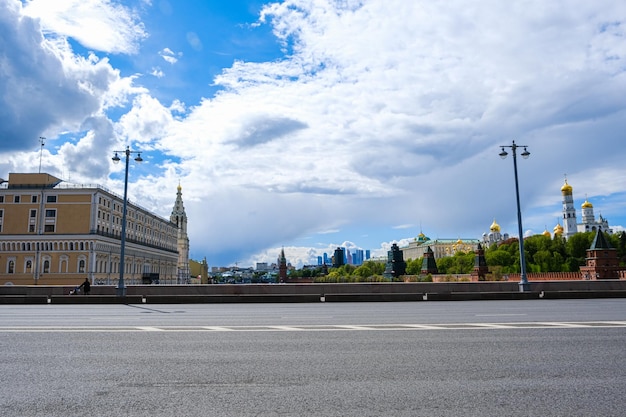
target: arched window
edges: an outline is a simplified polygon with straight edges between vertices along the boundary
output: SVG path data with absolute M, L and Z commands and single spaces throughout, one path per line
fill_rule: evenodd
M 15 262 L 13 260 L 9 260 L 8 265 L 8 272 L 9 274 L 13 274 L 15 271 Z
M 27 260 L 25 264 L 25 272 L 27 273 L 31 273 L 32 271 L 32 262 L 31 260 Z
M 85 261 L 86 260 L 82 259 L 80 260 L 79 261 L 79 265 L 78 272 L 80 273 L 84 273 L 85 271 Z
M 50 271 L 50 261 L 48 260 L 44 260 L 43 265 L 43 273 L 49 273 Z

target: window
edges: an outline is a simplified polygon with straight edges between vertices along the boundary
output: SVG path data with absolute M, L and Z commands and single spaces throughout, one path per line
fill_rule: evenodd
M 8 265 L 8 274 L 13 274 L 15 271 L 15 261 L 13 260 L 9 260 Z
M 43 273 L 49 273 L 50 271 L 50 262 L 49 260 L 45 260 L 43 264 Z
M 4 217 L 3 216 L 3 210 L 0 209 L 0 218 Z
M 36 218 L 36 216 L 37 210 L 33 209 L 31 209 L 30 212 L 30 216 L 31 220 L 32 218 Z
M 32 197 L 31 195 L 31 203 L 37 203 L 37 195 L 33 195 Z
M 56 203 L 57 201 L 57 196 L 55 195 L 48 195 L 46 198 L 46 202 L 49 203 Z
M 45 232 L 54 232 L 55 230 L 55 225 L 45 225 L 44 233 Z
M 31 273 L 32 271 L 32 261 L 27 259 L 25 267 L 25 272 L 27 273 Z
M 34 224 L 30 224 L 29 227 L 29 233 L 34 233 L 35 231 L 35 226 Z
M 4 203 L 4 196 L 0 196 L 0 203 Z
M 47 218 L 55 218 L 56 216 L 56 209 L 47 209 L 45 212 L 46 219 Z
M 14 203 L 20 203 L 20 197 L 19 195 L 15 195 L 14 198 Z
M 79 273 L 84 273 L 85 271 L 85 260 L 82 260 L 82 258 L 79 262 Z

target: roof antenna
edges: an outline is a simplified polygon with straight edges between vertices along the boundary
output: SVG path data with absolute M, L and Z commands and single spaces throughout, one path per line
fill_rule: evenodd
M 46 138 L 41 136 L 39 137 L 40 147 L 40 154 L 39 169 L 39 173 L 41 173 L 42 155 L 42 153 Z

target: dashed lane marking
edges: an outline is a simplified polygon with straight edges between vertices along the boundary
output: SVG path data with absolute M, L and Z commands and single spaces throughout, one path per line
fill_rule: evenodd
M 453 323 L 431 324 L 380 324 L 358 325 L 341 324 L 317 325 L 269 325 L 247 326 L 0 326 L 0 333 L 53 332 L 269 332 L 314 331 L 384 331 L 455 330 L 488 330 L 537 329 L 564 329 L 587 328 L 621 328 L 626 327 L 626 321 L 591 321 L 589 322 L 521 322 L 499 323 Z

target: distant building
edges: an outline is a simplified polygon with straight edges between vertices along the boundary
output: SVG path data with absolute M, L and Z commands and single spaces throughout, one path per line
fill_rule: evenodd
M 87 277 L 93 284 L 115 284 L 119 278 L 123 201 L 122 197 L 98 185 L 80 185 L 62 184 L 61 180 L 45 173 L 10 173 L 8 181 L 0 186 L 0 285 L 12 284 L 21 285 L 78 285 Z M 179 217 L 178 223 L 165 219 L 133 203 L 128 201 L 125 256 L 125 280 L 127 284 L 154 283 L 177 283 L 179 275 L 179 268 L 184 268 L 179 255 L 180 231 L 177 226 L 186 224 L 186 218 Z M 181 248 L 186 251 L 188 260 L 188 245 Z
M 600 230 L 606 233 L 612 234 L 613 230 L 609 226 L 608 221 L 601 216 L 596 220 L 593 209 L 593 205 L 587 199 L 581 204 L 582 214 L 582 222 L 578 223 L 576 215 L 577 215 L 573 197 L 573 187 L 565 181 L 564 185 L 561 187 L 563 210 L 563 236 L 567 239 L 575 234 Z
M 190 276 L 189 255 L 189 241 L 187 231 L 187 216 L 184 207 L 182 197 L 182 188 L 180 183 L 177 188 L 177 195 L 173 209 L 169 220 L 177 226 L 177 248 L 178 252 L 177 273 L 177 280 L 179 284 L 185 284 L 189 283 Z
M 498 244 L 509 239 L 509 233 L 501 233 L 501 229 L 499 224 L 498 224 L 495 219 L 491 225 L 488 233 L 484 233 L 482 237 L 482 243 L 488 247 L 494 244 Z
M 387 278 L 398 277 L 404 275 L 406 272 L 406 263 L 403 258 L 403 253 L 400 249 L 396 243 L 394 243 L 388 252 L 388 256 L 385 270 L 383 276 Z
M 332 266 L 336 268 L 341 266 L 345 264 L 344 256 L 344 249 L 340 247 L 339 247 L 335 249 L 334 254 L 332 258 Z
M 434 275 L 438 274 L 438 270 L 435 258 L 434 253 L 430 247 L 427 247 L 424 253 L 422 261 L 421 274 L 426 275 L 430 274 Z
M 209 284 L 208 264 L 205 257 L 201 262 L 190 260 L 189 263 L 190 276 L 192 277 L 190 283 L 195 284 Z
M 580 267 L 580 271 L 584 279 L 588 280 L 605 279 L 620 279 L 620 272 L 619 261 L 616 249 L 612 247 L 601 229 L 597 229 L 594 239 L 590 247 L 587 251 L 586 261 L 586 265 Z
M 480 241 L 477 239 L 431 239 L 421 232 L 414 241 L 410 242 L 408 246 L 401 248 L 403 253 L 404 259 L 418 259 L 423 257 L 428 248 L 433 252 L 435 260 L 445 257 L 452 256 L 459 252 L 469 253 L 476 250 Z
M 278 259 L 279 271 L 279 280 L 284 283 L 287 279 L 287 262 L 284 250 L 284 248 L 283 248 Z

